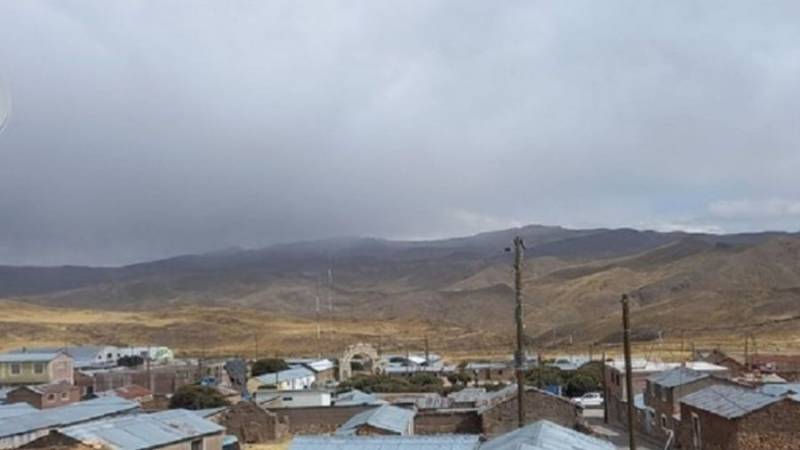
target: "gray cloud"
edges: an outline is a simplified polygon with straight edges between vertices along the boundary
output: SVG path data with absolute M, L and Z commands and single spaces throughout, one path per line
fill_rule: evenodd
M 87 1 L 0 1 L 0 77 L 6 80 L 14 100 L 14 114 L 0 140 L 0 263 L 73 263 L 114 264 L 235 245 L 258 246 L 287 240 L 343 235 L 436 237 L 531 222 L 583 226 L 634 226 L 732 231 L 781 227 L 796 229 L 794 219 L 769 215 L 741 218 L 712 213 L 721 203 L 747 199 L 781 199 L 791 205 L 800 199 L 797 117 L 800 110 L 800 32 L 794 19 L 800 11 L 797 2 L 560 2 L 395 1 L 383 2 L 115 2 Z

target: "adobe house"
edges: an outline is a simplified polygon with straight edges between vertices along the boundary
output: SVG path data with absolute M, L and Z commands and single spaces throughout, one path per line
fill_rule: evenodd
M 680 399 L 687 395 L 712 385 L 721 384 L 730 384 L 729 381 L 684 367 L 680 367 L 652 375 L 646 379 L 646 388 L 643 396 L 646 416 L 643 421 L 644 432 L 660 439 L 666 439 L 671 433 L 676 433 L 680 425 Z
M 359 413 L 346 422 L 336 431 L 336 435 L 355 435 L 359 436 L 380 435 L 401 435 L 405 436 L 414 434 L 414 423 L 415 411 L 389 405 L 382 405 L 382 406 Z
M 59 383 L 25 386 L 18 387 L 12 390 L 7 393 L 6 403 L 27 403 L 38 409 L 45 409 L 63 406 L 80 401 L 80 388 L 64 382 Z
M 530 387 L 525 387 L 525 418 L 527 423 L 532 423 L 544 419 L 565 427 L 573 429 L 580 429 L 584 427 L 581 408 L 566 398 L 555 395 L 549 392 Z M 491 437 L 511 431 L 517 427 L 517 385 L 510 385 L 502 390 L 492 393 L 479 402 L 478 412 L 481 418 L 483 434 Z
M 685 396 L 681 401 L 681 423 L 678 440 L 684 450 L 772 450 L 797 448 L 800 441 L 800 405 L 795 396 L 772 396 L 747 388 L 730 385 L 714 385 Z
M 277 415 L 249 401 L 241 401 L 216 415 L 212 420 L 226 428 L 227 434 L 235 435 L 240 443 L 247 444 L 256 444 L 282 440 L 289 432 L 289 427 L 285 420 L 280 420 Z

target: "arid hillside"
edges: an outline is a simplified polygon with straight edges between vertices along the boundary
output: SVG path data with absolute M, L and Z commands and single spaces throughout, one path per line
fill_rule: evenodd
M 527 333 L 533 341 L 545 346 L 581 342 L 616 343 L 619 339 L 619 296 L 624 292 L 632 294 L 635 336 L 643 342 L 683 334 L 703 334 L 730 327 L 732 335 L 756 323 L 772 323 L 800 315 L 800 239 L 791 234 L 767 233 L 724 236 L 627 230 L 570 230 L 557 227 L 532 226 L 455 239 L 419 242 L 401 242 L 367 239 L 344 239 L 283 245 L 259 250 L 232 250 L 115 268 L 58 267 L 0 267 L 0 297 L 5 298 L 1 334 L 14 344 L 43 335 L 76 343 L 102 338 L 116 342 L 169 341 L 182 348 L 197 350 L 198 343 L 218 349 L 243 347 L 241 340 L 254 341 L 254 330 L 261 330 L 266 348 L 314 349 L 318 322 L 328 329 L 332 347 L 357 338 L 376 339 L 435 337 L 442 348 L 487 348 L 508 338 L 512 322 L 511 256 L 505 250 L 516 233 L 526 239 L 525 292 Z M 92 318 L 63 321 L 63 317 Z

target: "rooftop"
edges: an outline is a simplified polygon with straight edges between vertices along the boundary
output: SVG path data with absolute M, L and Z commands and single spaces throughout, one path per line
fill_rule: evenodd
M 49 362 L 64 353 L 57 351 L 55 352 L 44 352 L 38 353 L 24 352 L 15 353 L 13 352 L 0 354 L 0 362 L 10 363 L 25 362 Z
M 151 414 L 141 414 L 108 419 L 69 427 L 61 430 L 63 434 L 90 445 L 95 445 L 99 444 L 115 450 L 140 450 L 163 446 L 211 434 L 222 433 L 224 428 L 187 410 L 170 410 Z
M 62 383 L 41 384 L 35 385 L 31 385 L 23 386 L 17 389 L 26 389 L 42 395 L 52 393 L 56 394 L 71 391 L 74 387 L 73 385 L 66 382 L 60 382 Z
M 23 403 L 17 403 L 4 405 L 0 405 L 0 420 L 11 417 L 15 417 L 40 411 L 27 403 L 21 402 Z
M 294 438 L 289 449 L 294 450 L 422 450 L 477 450 L 479 445 L 479 439 L 477 435 L 439 435 L 437 436 L 310 436 L 298 436 Z
M 684 367 L 678 367 L 666 371 L 657 373 L 647 378 L 650 382 L 664 387 L 671 388 L 691 383 L 703 379 L 707 378 L 711 375 Z
M 415 412 L 411 410 L 389 405 L 382 405 L 382 406 L 356 414 L 341 426 L 336 432 L 337 435 L 351 435 L 355 433 L 356 429 L 364 425 L 401 434 L 406 434 L 410 423 L 414 421 Z
M 27 414 L 0 419 L 0 438 L 39 430 L 63 427 L 112 415 L 135 411 L 140 407 L 138 403 L 112 396 L 74 403 L 66 406 L 32 412 Z
M 304 367 L 294 367 L 292 368 L 273 373 L 265 374 L 256 377 L 260 382 L 267 384 L 274 384 L 277 382 L 289 381 L 297 379 L 309 377 L 314 375 L 314 372 Z
M 631 370 L 635 373 L 650 373 L 666 371 L 683 366 L 696 371 L 705 372 L 724 372 L 728 370 L 726 367 L 702 361 L 692 361 L 683 363 L 655 361 L 642 359 L 633 359 Z M 625 371 L 625 365 L 624 360 L 615 360 L 606 362 L 606 365 L 620 371 Z
M 784 397 L 771 396 L 754 390 L 736 386 L 726 385 L 713 385 L 688 395 L 682 398 L 680 402 L 695 408 L 715 414 L 729 419 L 741 417 L 776 402 L 782 401 Z
M 613 450 L 617 448 L 610 442 L 595 438 L 545 420 L 541 420 L 524 427 L 490 440 L 481 446 L 481 450 L 604 450 Z
M 356 389 L 352 389 L 352 390 L 338 394 L 334 400 L 334 404 L 338 406 L 365 405 L 374 404 L 378 402 L 378 399 L 374 395 L 366 393 Z

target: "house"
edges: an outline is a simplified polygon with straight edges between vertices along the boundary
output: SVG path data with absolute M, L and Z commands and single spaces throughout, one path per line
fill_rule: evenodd
M 149 389 L 136 385 L 128 385 L 111 390 L 95 394 L 98 396 L 116 396 L 128 400 L 136 402 L 140 404 L 153 401 L 153 394 Z
M 318 383 L 334 382 L 336 378 L 336 366 L 332 360 L 325 358 L 296 358 L 292 359 L 286 359 L 285 362 L 291 367 L 304 367 L 313 371 L 315 375 L 315 381 Z
M 273 373 L 265 374 L 249 379 L 247 385 L 248 391 L 252 394 L 261 389 L 292 390 L 296 390 L 309 389 L 316 379 L 313 371 L 304 367 L 295 367 Z
M 31 443 L 25 448 L 51 448 L 55 446 L 68 446 L 76 444 L 82 444 L 94 447 L 103 447 L 116 450 L 155 450 L 159 449 L 182 450 L 222 450 L 224 432 L 224 428 L 189 411 L 177 409 L 150 414 L 140 414 L 101 420 L 63 428 L 53 434 Z
M 19 385 L 57 383 L 65 382 L 73 385 L 73 359 L 67 354 L 60 351 L 45 353 L 29 353 L 25 352 L 0 354 L 0 385 L 10 386 Z
M 646 388 L 643 395 L 646 416 L 642 421 L 644 432 L 658 438 L 667 438 L 678 430 L 680 423 L 680 399 L 687 395 L 712 385 L 719 384 L 730 384 L 727 380 L 721 379 L 705 373 L 696 371 L 685 367 L 679 367 L 652 375 L 646 379 Z
M 728 377 L 728 368 L 701 361 L 694 361 L 681 363 L 673 362 L 665 362 L 641 359 L 634 359 L 631 364 L 632 380 L 634 395 L 644 393 L 647 385 L 647 379 L 652 375 L 680 367 L 685 367 L 701 373 L 713 374 L 722 377 Z M 606 392 L 604 396 L 609 418 L 622 423 L 627 423 L 626 407 L 627 401 L 626 383 L 625 378 L 626 368 L 623 360 L 605 361 Z
M 288 450 L 477 450 L 479 446 L 479 436 L 455 435 L 417 436 L 340 436 L 298 436 L 294 438 Z
M 681 401 L 681 426 L 678 435 L 682 448 L 688 450 L 768 450 L 797 448 L 800 441 L 800 403 L 795 396 L 772 396 L 752 389 L 730 385 L 714 385 L 685 396 Z
M 515 370 L 511 362 L 470 362 L 464 368 L 465 372 L 470 375 L 475 382 L 479 384 L 491 384 L 501 382 L 509 383 L 515 381 Z
M 728 368 L 728 375 L 732 377 L 737 377 L 749 372 L 749 370 L 743 360 L 738 359 L 718 349 L 714 349 L 709 351 L 697 350 L 694 354 L 694 359 L 698 361 L 703 361 Z
M 526 386 L 525 391 L 525 417 L 527 423 L 533 423 L 540 420 L 547 420 L 568 428 L 581 428 L 584 424 L 581 408 L 566 398 L 558 396 L 546 391 Z M 482 398 L 476 401 L 478 407 L 477 411 L 480 416 L 482 433 L 488 436 L 497 436 L 515 429 L 518 425 L 517 420 L 517 386 L 513 384 L 498 391 L 488 393 Z
M 227 434 L 236 436 L 239 442 L 243 444 L 254 444 L 271 442 L 283 439 L 289 433 L 289 426 L 285 421 L 281 421 L 277 415 L 265 409 L 250 401 L 242 401 L 230 407 L 219 409 L 210 419 L 226 428 Z
M 375 395 L 366 393 L 356 389 L 351 389 L 351 390 L 339 393 L 332 400 L 333 404 L 337 406 L 375 405 L 379 402 Z
M 60 383 L 33 385 L 18 387 L 8 392 L 6 401 L 11 404 L 16 403 L 26 403 L 38 409 L 45 409 L 63 406 L 80 401 L 81 396 L 79 387 L 65 382 Z
M 415 411 L 390 405 L 382 405 L 382 406 L 359 413 L 355 415 L 346 422 L 336 431 L 336 435 L 356 435 L 360 436 L 371 435 L 414 435 L 414 421 Z
M 115 397 L 106 397 L 71 404 L 66 406 L 31 412 L 19 415 L 0 418 L 0 449 L 14 449 L 29 443 L 48 434 L 53 430 L 118 415 L 126 414 L 137 411 L 139 404 Z
M 551 450 L 560 449 L 601 450 L 615 450 L 616 446 L 607 441 L 583 434 L 572 429 L 561 426 L 546 420 L 541 420 L 534 423 L 489 440 L 480 446 L 480 450 Z
M 257 392 L 256 401 L 260 406 L 268 409 L 273 408 L 287 408 L 331 406 L 331 393 L 327 391 L 308 390 L 290 391 L 261 390 Z

